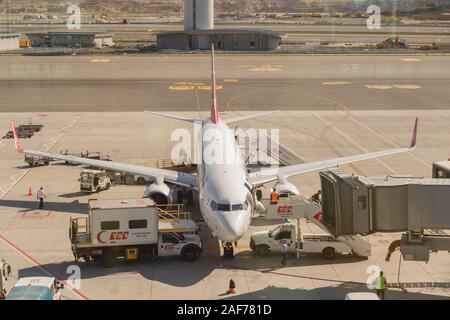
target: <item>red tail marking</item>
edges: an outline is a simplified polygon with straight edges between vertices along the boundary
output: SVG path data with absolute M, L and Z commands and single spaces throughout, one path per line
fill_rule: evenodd
M 415 148 L 417 140 L 418 121 L 418 118 L 416 117 L 413 133 L 413 134 L 410 146 L 409 147 L 410 149 Z
M 12 128 L 14 139 L 15 146 L 16 150 L 20 152 L 24 152 L 24 148 L 21 146 L 19 141 L 18 138 L 14 121 L 12 121 Z

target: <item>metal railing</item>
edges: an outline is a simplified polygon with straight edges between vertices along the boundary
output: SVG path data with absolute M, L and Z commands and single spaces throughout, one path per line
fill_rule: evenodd
M 76 218 L 72 219 L 71 217 L 70 221 L 72 228 L 72 232 L 75 232 L 75 235 L 86 235 L 90 234 L 89 221 L 89 219 L 87 218 Z
M 184 204 L 158 204 L 156 206 L 159 218 L 163 220 L 190 220 L 191 216 L 190 212 L 186 211 L 185 206 Z

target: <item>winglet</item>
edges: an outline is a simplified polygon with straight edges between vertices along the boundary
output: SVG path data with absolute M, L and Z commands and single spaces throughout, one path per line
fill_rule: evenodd
M 418 122 L 418 118 L 416 117 L 413 133 L 411 143 L 409 147 L 410 149 L 414 149 L 416 146 L 417 136 Z
M 16 150 L 22 153 L 24 152 L 24 148 L 21 145 L 18 139 L 17 134 L 17 133 L 14 121 L 12 121 L 12 128 L 14 139 L 15 146 Z
M 215 64 L 215 60 L 214 43 L 212 43 L 212 56 L 211 60 L 212 62 L 212 66 L 211 70 L 212 70 L 211 91 L 211 98 L 212 102 L 211 111 L 211 121 L 215 124 L 217 124 L 219 120 L 219 116 L 217 104 L 216 85 L 216 77 Z

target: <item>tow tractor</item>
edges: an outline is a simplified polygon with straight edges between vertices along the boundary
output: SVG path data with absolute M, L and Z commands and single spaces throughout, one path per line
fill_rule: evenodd
M 82 259 L 89 264 L 92 260 L 101 259 L 105 267 L 114 267 L 119 260 L 131 261 L 136 260 L 150 261 L 158 257 L 171 256 L 181 256 L 184 261 L 195 261 L 202 251 L 201 239 L 197 234 L 198 228 L 194 221 L 190 219 L 190 213 L 186 212 L 183 205 L 166 205 L 160 208 L 149 198 L 127 200 L 89 200 L 89 217 L 71 219 L 69 234 L 73 253 L 76 261 Z
M 80 174 L 80 190 L 93 193 L 94 192 L 99 192 L 103 190 L 108 190 L 111 186 L 111 182 L 109 178 L 104 170 L 96 170 L 84 169 Z

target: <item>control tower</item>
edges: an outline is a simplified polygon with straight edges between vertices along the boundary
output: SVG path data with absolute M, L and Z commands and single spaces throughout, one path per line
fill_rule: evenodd
M 211 30 L 214 29 L 214 0 L 185 0 L 184 5 L 184 31 L 188 32 L 193 31 Z
M 278 32 L 265 29 L 247 28 L 228 28 L 215 29 L 214 24 L 214 0 L 184 0 L 184 30 L 179 30 L 167 32 L 162 32 L 157 34 L 157 45 L 159 49 L 182 50 L 210 50 L 213 42 L 217 50 L 252 51 L 275 50 L 280 47 L 282 39 L 286 38 L 285 34 Z

